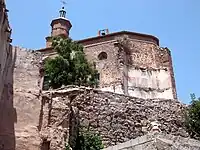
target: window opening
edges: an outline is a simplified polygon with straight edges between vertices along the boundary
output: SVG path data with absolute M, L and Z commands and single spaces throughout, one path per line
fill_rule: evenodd
M 107 53 L 105 52 L 101 52 L 98 56 L 99 61 L 100 60 L 104 60 L 107 59 Z

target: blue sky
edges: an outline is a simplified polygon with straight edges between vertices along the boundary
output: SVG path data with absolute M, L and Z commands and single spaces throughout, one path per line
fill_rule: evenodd
M 75 40 L 82 39 L 87 37 L 96 36 L 99 29 L 109 28 L 110 32 L 125 30 L 150 34 L 154 35 L 160 39 L 160 46 L 167 47 L 172 51 L 174 69 L 179 100 L 185 103 L 190 103 L 190 93 L 194 92 L 198 96 L 200 96 L 200 92 L 199 88 L 200 68 L 199 69 L 200 61 L 200 0 L 68 0 L 66 5 L 67 9 L 67 16 L 70 20 L 73 26 L 69 35 Z M 7 0 L 7 6 L 10 11 L 9 16 L 10 23 L 13 30 L 12 39 L 13 37 L 13 45 L 34 49 L 37 49 L 45 47 L 45 37 L 50 34 L 50 21 L 58 16 L 58 11 L 61 7 L 61 2 L 58 0 Z

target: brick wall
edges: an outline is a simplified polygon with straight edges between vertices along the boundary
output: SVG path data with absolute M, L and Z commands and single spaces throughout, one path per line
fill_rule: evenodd
M 100 75 L 100 87 L 104 87 L 109 86 L 115 83 L 117 83 L 121 81 L 121 77 L 119 73 L 120 73 L 118 69 L 118 59 L 117 61 L 118 55 L 118 50 L 119 49 L 115 48 L 114 43 L 116 41 L 110 41 L 102 43 L 98 43 L 91 45 L 85 46 L 84 52 L 85 52 L 87 58 L 91 63 L 95 62 L 96 66 L 96 69 L 99 71 Z M 105 59 L 99 60 L 98 56 L 103 52 L 104 52 L 107 54 L 107 58 Z

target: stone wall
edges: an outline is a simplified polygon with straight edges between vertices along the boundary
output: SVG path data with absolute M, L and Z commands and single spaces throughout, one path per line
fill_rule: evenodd
M 40 65 L 41 56 L 40 53 L 35 52 L 31 50 L 17 47 L 13 47 L 13 52 L 14 52 L 16 56 L 15 60 L 14 77 L 13 76 L 14 80 L 13 90 L 14 88 L 13 104 L 16 110 L 16 117 L 17 115 L 15 126 L 16 146 L 16 150 L 20 150 L 24 149 L 29 150 L 38 150 L 40 145 L 40 141 L 38 129 L 38 125 L 40 112 L 41 103 L 40 96 L 40 79 L 41 79 L 39 71 Z
M 157 120 L 161 124 L 160 128 L 162 132 L 170 134 L 175 135 L 187 136 L 183 126 L 183 118 L 182 114 L 185 106 L 176 100 L 160 99 L 143 99 L 127 96 L 122 95 L 110 92 L 103 92 L 99 90 L 90 89 L 86 88 L 68 88 L 64 89 L 60 89 L 55 91 L 48 91 L 43 93 L 43 102 L 40 121 L 41 129 L 41 134 L 44 140 L 49 142 L 50 150 L 58 149 L 64 145 L 65 141 L 70 140 L 70 130 L 76 128 L 72 124 L 74 123 L 68 121 L 72 119 L 70 116 L 75 116 L 75 118 L 79 118 L 80 125 L 88 127 L 93 131 L 100 133 L 106 147 L 127 141 L 138 137 L 147 134 L 149 131 L 149 126 L 151 122 Z M 60 141 L 58 146 L 56 145 L 57 141 Z
M 5 69 L 3 71 L 4 76 L 3 85 L 4 85 L 0 101 L 0 149 L 11 150 L 20 150 L 24 149 L 29 150 L 38 150 L 41 143 L 38 130 L 40 110 L 41 110 L 41 102 L 40 98 L 41 80 L 39 69 L 40 69 L 40 63 L 41 57 L 40 53 L 35 52 L 31 50 L 26 49 L 17 47 L 9 47 L 11 48 L 9 52 L 6 57 Z
M 188 138 L 179 137 L 161 133 L 157 134 L 152 134 L 152 133 L 147 135 L 133 139 L 124 143 L 119 144 L 115 146 L 109 147 L 103 150 L 173 150 L 200 150 L 200 142 L 196 140 Z

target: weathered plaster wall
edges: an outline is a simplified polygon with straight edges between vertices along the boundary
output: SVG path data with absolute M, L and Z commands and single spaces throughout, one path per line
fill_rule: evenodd
M 151 121 L 156 120 L 161 124 L 160 128 L 162 132 L 170 134 L 175 135 L 187 136 L 183 126 L 183 119 L 182 113 L 185 108 L 185 106 L 175 100 L 163 99 L 142 99 L 118 94 L 109 92 L 103 92 L 98 90 L 83 88 L 68 88 L 55 91 L 48 91 L 43 93 L 43 105 L 41 113 L 42 118 L 40 119 L 41 129 L 41 134 L 45 133 L 43 137 L 47 137 L 44 139 L 49 140 L 50 146 L 50 150 L 59 149 L 64 144 L 65 140 L 70 140 L 66 137 L 71 135 L 69 132 L 72 127 L 73 122 L 69 122 L 72 113 L 75 118 L 79 118 L 80 125 L 90 127 L 90 129 L 100 133 L 103 139 L 105 146 L 109 146 L 124 142 L 138 137 L 147 134 L 149 130 L 149 126 Z M 55 145 L 56 141 L 60 141 L 59 144 L 62 143 L 62 145 Z M 63 134 L 66 138 L 62 138 Z
M 133 139 L 127 142 L 119 144 L 115 146 L 109 147 L 103 150 L 173 150 L 200 150 L 200 142 L 197 140 L 180 137 L 164 134 L 149 134 L 135 139 Z
M 160 98 L 173 99 L 173 95 L 171 81 L 171 77 L 169 71 L 163 69 L 151 70 L 132 69 L 130 69 L 128 74 L 129 76 L 127 77 L 128 83 L 128 91 L 129 95 L 133 95 L 137 97 L 144 98 Z
M 29 150 L 38 150 L 40 146 L 40 139 L 38 130 L 40 110 L 41 106 L 41 100 L 39 99 L 40 93 L 40 77 L 39 70 L 41 57 L 40 53 L 33 52 L 32 50 L 17 47 L 13 47 L 13 52 L 15 52 L 16 56 L 15 60 L 14 77 L 14 87 L 13 104 L 16 110 L 16 117 L 17 115 L 15 126 L 16 146 L 16 150 L 20 150 L 24 149 Z
M 13 65 L 14 67 L 13 60 L 14 54 L 12 53 L 11 44 L 10 46 L 11 38 L 10 40 L 11 30 L 9 24 L 6 6 L 4 0 L 0 0 L 0 149 L 12 150 L 15 149 L 15 139 L 14 126 L 14 122 L 16 118 L 15 113 L 13 106 Z
M 122 42 L 124 49 L 124 51 L 127 51 L 127 48 L 130 55 L 130 59 L 127 65 L 128 65 L 128 76 L 124 75 L 126 74 L 123 75 L 126 80 L 128 80 L 128 93 L 129 95 L 143 98 L 164 98 L 171 99 L 176 98 L 173 94 L 173 89 L 171 77 L 171 73 L 170 66 L 164 65 L 162 59 L 156 59 L 158 56 L 158 51 L 162 51 L 161 50 L 158 46 L 153 43 L 146 42 L 142 41 L 136 41 L 130 37 L 124 42 Z M 168 55 L 165 50 L 159 55 L 164 55 L 164 56 Z M 167 56 L 166 62 L 170 62 L 170 61 Z
M 15 149 L 15 138 L 14 123 L 16 120 L 16 113 L 15 109 L 13 105 L 13 75 L 14 65 L 15 53 L 12 53 L 12 48 L 11 50 L 6 57 L 7 57 L 5 67 L 2 73 L 3 77 L 3 82 L 1 82 L 1 87 L 2 91 L 0 99 L 0 149 L 6 149 L 11 150 Z

